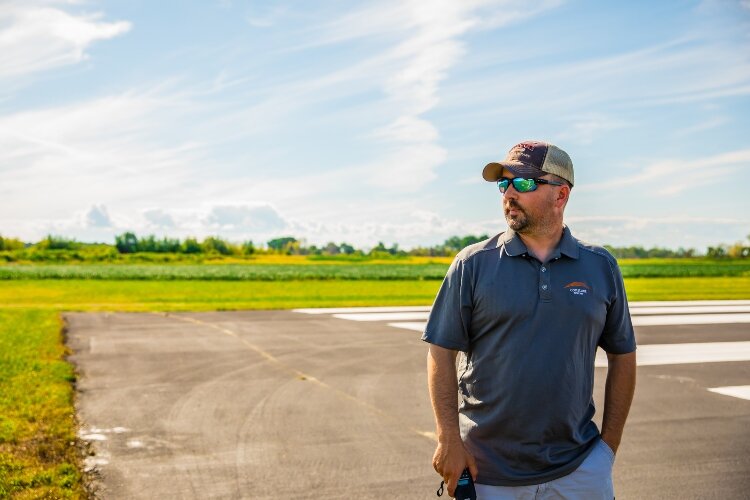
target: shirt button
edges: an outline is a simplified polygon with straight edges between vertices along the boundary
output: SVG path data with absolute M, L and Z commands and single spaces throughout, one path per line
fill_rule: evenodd
M 541 272 L 546 272 L 546 268 L 545 267 L 541 267 Z
M 547 290 L 548 286 L 545 284 L 541 286 L 542 290 Z

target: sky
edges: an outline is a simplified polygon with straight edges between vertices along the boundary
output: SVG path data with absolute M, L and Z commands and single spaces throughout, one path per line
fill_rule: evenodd
M 345 241 L 364 248 L 383 242 L 407 248 L 437 244 L 454 235 L 495 234 L 506 229 L 498 187 L 481 179 L 484 164 L 502 159 L 513 145 L 524 140 L 547 140 L 570 153 L 577 177 L 564 218 L 576 237 L 597 244 L 704 248 L 747 239 L 750 229 L 750 0 L 654 1 L 615 2 L 548 0 L 211 1 L 158 2 L 133 0 L 104 1 L 0 0 L 0 234 L 32 242 L 52 233 L 90 242 L 111 242 L 124 231 L 174 237 L 217 235 L 229 240 L 263 242 L 277 236 L 294 236 L 312 244 Z

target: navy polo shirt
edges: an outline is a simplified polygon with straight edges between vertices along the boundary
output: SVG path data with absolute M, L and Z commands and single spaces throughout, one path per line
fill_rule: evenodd
M 597 345 L 609 353 L 621 354 L 635 351 L 636 345 L 621 274 L 615 259 L 604 249 L 577 241 L 565 226 L 562 238 L 547 262 L 542 263 L 529 254 L 523 241 L 511 230 L 462 250 L 453 261 L 435 300 L 422 339 L 445 348 L 464 352 L 459 365 L 459 421 L 462 438 L 477 461 L 480 483 L 507 486 L 538 484 L 561 477 L 575 470 L 588 454 L 599 437 L 599 431 L 592 419 L 595 412 L 593 401 L 594 364 Z

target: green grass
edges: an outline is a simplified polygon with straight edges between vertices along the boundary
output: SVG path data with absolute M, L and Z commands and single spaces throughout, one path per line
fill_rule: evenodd
M 448 264 L 407 264 L 312 263 L 303 265 L 297 264 L 271 264 L 157 265 L 106 264 L 30 265 L 0 265 L 0 280 L 45 279 L 133 280 L 157 280 L 162 281 L 177 280 L 258 281 L 328 280 L 442 280 L 448 268 Z
M 85 497 L 78 465 L 79 460 L 75 446 L 75 430 L 72 382 L 74 378 L 73 368 L 63 360 L 65 349 L 62 344 L 60 319 L 56 312 L 29 309 L 19 310 L 0 310 L 0 498 L 80 498 Z
M 22 498 L 76 498 L 84 496 L 75 448 L 69 444 L 75 440 L 72 380 L 74 376 L 71 366 L 64 361 L 65 351 L 61 337 L 60 311 L 154 311 L 215 310 L 384 305 L 430 305 L 440 285 L 439 280 L 300 280 L 264 281 L 176 280 L 28 279 L 0 280 L 0 498 L 11 496 Z M 658 278 L 625 278 L 629 300 L 750 299 L 750 276 L 738 277 Z
M 413 259 L 407 262 L 386 262 L 376 261 L 366 262 L 333 260 L 327 261 L 306 257 L 301 258 L 277 256 L 274 260 L 264 260 L 251 264 L 226 263 L 220 264 L 47 264 L 43 265 L 25 264 L 0 265 L 0 280 L 51 279 L 94 280 L 119 280 L 168 281 L 172 280 L 261 281 L 332 280 L 442 280 L 449 265 L 449 259 Z M 750 276 L 750 260 L 715 260 L 701 259 L 625 259 L 620 264 L 624 278 L 689 277 L 733 277 Z
M 430 305 L 440 285 L 439 281 L 388 281 L 376 280 L 342 281 L 196 281 L 38 280 L 0 281 L 0 309 L 36 308 L 49 310 L 114 311 L 265 309 L 282 309 L 302 307 L 363 306 L 370 305 Z M 730 278 L 634 278 L 625 280 L 629 300 L 750 299 L 750 277 Z

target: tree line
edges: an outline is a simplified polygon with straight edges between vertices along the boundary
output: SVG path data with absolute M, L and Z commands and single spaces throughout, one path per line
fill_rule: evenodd
M 200 240 L 194 237 L 188 237 L 183 240 L 166 237 L 158 238 L 154 235 L 138 236 L 131 231 L 115 236 L 114 249 L 121 254 L 153 253 L 162 254 L 245 256 L 258 254 L 376 257 L 409 256 L 452 256 L 465 247 L 488 238 L 486 234 L 479 235 L 453 236 L 447 239 L 443 243 L 431 246 L 420 246 L 407 250 L 400 249 L 397 243 L 388 246 L 380 242 L 369 250 L 359 249 L 346 242 L 332 242 L 319 246 L 313 244 L 309 245 L 304 240 L 289 236 L 271 239 L 263 244 L 257 244 L 250 240 L 238 243 L 215 236 L 210 236 Z M 0 251 L 30 250 L 35 251 L 78 250 L 95 245 L 60 236 L 49 235 L 37 243 L 28 243 L 16 238 L 11 238 L 0 236 Z M 617 258 L 687 258 L 700 256 L 695 248 L 681 248 L 675 250 L 661 247 L 646 248 L 641 246 L 620 247 L 605 245 L 606 249 Z M 727 245 L 709 246 L 704 255 L 710 258 L 750 258 L 750 234 L 746 241 Z M 112 245 L 97 245 L 108 247 Z

